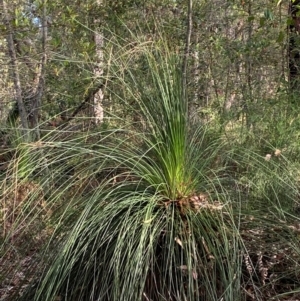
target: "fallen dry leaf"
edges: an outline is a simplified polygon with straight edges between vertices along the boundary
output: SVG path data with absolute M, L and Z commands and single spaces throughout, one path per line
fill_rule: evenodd
M 179 244 L 182 248 L 184 248 L 182 243 L 180 239 L 177 237 L 175 237 L 175 242 Z

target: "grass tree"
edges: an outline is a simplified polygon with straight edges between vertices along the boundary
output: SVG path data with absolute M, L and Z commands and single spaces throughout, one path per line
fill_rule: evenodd
M 119 83 L 119 88 L 111 91 L 114 98 L 132 108 L 136 123 L 122 128 L 100 130 L 100 134 L 81 135 L 68 142 L 49 142 L 48 162 L 53 161 L 53 168 L 62 168 L 64 159 L 76 166 L 71 177 L 64 177 L 62 172 L 53 185 L 53 191 L 47 202 L 58 203 L 55 228 L 52 232 L 52 238 L 45 251 L 45 256 L 50 257 L 39 281 L 32 285 L 23 296 L 23 300 L 65 301 L 82 300 L 171 300 L 242 300 L 247 293 L 259 298 L 261 292 L 248 290 L 247 285 L 255 281 L 252 274 L 245 281 L 244 270 L 255 270 L 243 235 L 245 228 L 253 226 L 253 218 L 245 219 L 241 213 L 246 202 L 243 190 L 237 191 L 239 183 L 231 181 L 229 165 L 222 159 L 227 146 L 207 124 L 194 123 L 189 119 L 188 102 L 183 86 L 181 63 L 177 56 L 167 49 L 159 49 L 152 45 L 139 45 L 135 51 L 120 51 L 122 57 L 116 57 L 111 68 L 112 78 Z M 254 155 L 238 155 L 228 152 L 231 162 L 252 162 L 256 167 L 270 163 Z M 97 185 L 92 185 L 92 179 L 98 177 Z M 140 63 L 139 68 L 133 61 Z
M 163 53 L 151 47 L 143 49 L 139 55 L 144 64 L 143 71 L 128 68 L 126 77 L 121 77 L 116 70 L 115 76 L 119 79 L 123 90 L 122 94 L 135 103 L 142 124 L 117 136 L 97 147 L 98 156 L 116 167 L 119 173 L 114 179 L 103 182 L 92 195 L 85 199 L 83 209 L 55 259 L 41 281 L 35 293 L 35 300 L 54 300 L 58 296 L 65 300 L 214 300 L 223 297 L 238 300 L 239 288 L 240 243 L 237 230 L 231 216 L 231 208 L 228 204 L 229 200 L 216 174 L 212 169 L 222 142 L 211 137 L 212 133 L 202 124 L 191 124 L 188 118 L 188 102 L 182 87 L 182 74 L 179 60 L 167 51 Z M 116 61 L 117 71 L 122 69 L 121 62 Z M 139 126 L 144 130 L 136 130 Z

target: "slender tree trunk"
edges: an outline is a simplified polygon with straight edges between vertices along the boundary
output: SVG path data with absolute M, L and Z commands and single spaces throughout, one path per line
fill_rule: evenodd
M 289 13 L 291 17 L 293 22 L 289 26 L 289 55 L 288 53 L 289 59 L 289 75 L 290 87 L 292 92 L 299 92 L 300 84 L 299 76 L 300 74 L 300 53 L 299 48 L 300 36 L 299 38 L 300 32 L 300 16 L 299 18 L 300 11 L 299 7 L 300 3 L 300 0 L 295 1 L 291 0 L 289 6 Z
M 245 77 L 246 82 L 244 91 L 243 96 L 243 110 L 246 121 L 246 126 L 247 130 L 250 130 L 253 126 L 253 124 L 251 120 L 251 114 L 253 97 L 252 96 L 252 59 L 251 55 L 250 50 L 249 51 L 245 56 L 245 65 L 246 79 Z M 249 49 L 251 49 L 252 39 L 253 27 L 253 23 L 252 14 L 253 16 L 252 7 L 252 0 L 248 0 L 247 7 L 248 19 L 248 23 L 247 42 Z
M 193 39 L 195 47 L 192 54 L 193 62 L 193 71 L 192 75 L 193 79 L 192 78 L 193 95 L 191 101 L 189 105 L 189 118 L 195 122 L 199 122 L 199 118 L 197 110 L 200 105 L 200 91 L 201 87 L 200 78 L 200 62 L 199 51 L 198 47 L 199 41 L 198 31 L 196 29 L 195 34 L 195 38 Z
M 6 36 L 10 60 L 11 70 L 13 76 L 14 86 L 18 108 L 19 114 L 21 121 L 21 123 L 26 140 L 29 140 L 29 128 L 27 118 L 27 114 L 24 103 L 21 84 L 20 79 L 20 75 L 18 65 L 18 61 L 17 59 L 13 36 L 13 30 L 11 24 L 11 18 L 4 0 L 0 0 L 0 5 L 2 8 L 3 17 L 7 32 L 7 36 Z
M 101 78 L 103 75 L 103 66 L 104 62 L 103 61 L 104 57 L 103 56 L 104 38 L 103 34 L 100 29 L 101 23 L 100 19 L 95 19 L 94 22 L 94 26 L 95 28 L 94 33 L 94 37 L 96 57 L 96 63 L 94 69 L 94 76 L 96 80 L 97 81 L 101 80 Z M 101 88 L 94 94 L 93 101 L 94 115 L 95 119 L 95 123 L 98 124 L 102 122 L 104 117 L 103 105 L 104 93 L 102 88 Z M 102 0 L 97 0 L 97 4 L 99 7 L 102 3 Z
M 45 84 L 45 69 L 47 61 L 47 53 L 46 49 L 47 37 L 47 24 L 46 1 L 43 1 L 43 13 L 41 21 L 41 25 L 42 47 L 42 56 L 36 76 L 33 94 L 29 117 L 30 127 L 35 130 L 36 135 L 35 139 L 40 139 L 40 135 L 38 125 L 39 127 L 39 110 L 40 112 L 42 98 Z
M 192 20 L 192 4 L 193 4 L 192 0 L 188 0 L 188 10 L 187 25 L 186 42 L 184 52 L 183 64 L 182 69 L 182 78 L 183 92 L 186 94 L 187 84 L 187 70 L 188 62 L 190 51 L 190 47 L 192 31 L 192 25 L 193 27 Z M 189 109 L 187 106 L 186 110 L 187 118 L 189 118 Z M 188 106 L 188 102 L 186 100 L 186 102 Z M 187 95 L 185 95 L 183 96 L 185 97 Z

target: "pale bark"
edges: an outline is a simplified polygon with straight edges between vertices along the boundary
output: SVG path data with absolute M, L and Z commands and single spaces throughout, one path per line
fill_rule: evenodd
M 186 41 L 184 53 L 183 64 L 182 70 L 183 82 L 183 89 L 187 88 L 186 87 L 187 81 L 187 69 L 188 61 L 190 50 L 190 46 L 192 30 L 192 0 L 188 0 L 188 15 L 187 26 Z
M 190 47 L 192 31 L 192 0 L 188 0 L 188 12 L 187 25 L 186 42 L 184 52 L 183 62 L 182 69 L 182 81 L 183 97 L 187 97 L 186 93 L 187 87 L 187 71 L 188 61 L 190 53 Z M 194 108 L 189 107 L 188 101 L 186 99 L 186 118 L 189 119 L 191 118 L 190 113 L 193 109 Z M 194 106 L 191 103 L 190 106 Z
M 33 89 L 33 96 L 30 110 L 29 119 L 31 128 L 35 128 L 37 138 L 38 140 L 40 135 L 38 127 L 39 121 L 39 113 L 41 106 L 41 102 L 43 94 L 45 83 L 45 69 L 47 61 L 47 52 L 46 48 L 47 38 L 47 23 L 46 4 L 44 0 L 43 5 L 43 13 L 41 21 L 42 52 L 42 56 L 34 82 Z
M 104 59 L 103 52 L 104 42 L 104 38 L 103 34 L 100 29 L 100 20 L 95 18 L 94 23 L 95 29 L 94 33 L 94 37 L 96 57 L 96 63 L 93 71 L 96 81 L 99 81 L 103 75 L 103 69 Z M 104 93 L 102 88 L 100 88 L 94 95 L 93 99 L 93 103 L 95 122 L 97 124 L 101 123 L 103 121 L 104 115 L 103 105 Z M 102 4 L 102 0 L 97 0 L 97 5 L 101 5 Z
M 29 133 L 28 129 L 29 129 L 27 118 L 27 114 L 24 103 L 21 84 L 20 79 L 20 75 L 18 65 L 18 61 L 17 59 L 13 36 L 13 30 L 10 22 L 11 18 L 7 8 L 5 0 L 0 0 L 0 6 L 2 7 L 3 19 L 5 26 L 6 26 L 7 34 L 6 38 L 8 47 L 8 51 L 10 59 L 11 70 L 13 77 L 14 86 L 19 114 L 21 120 L 21 124 L 23 129 L 23 133 L 28 141 L 29 138 Z
M 200 62 L 198 45 L 199 41 L 199 38 L 196 32 L 195 41 L 194 39 L 196 49 L 193 52 L 193 56 L 192 54 L 193 60 L 193 75 L 192 73 L 193 79 L 192 81 L 193 85 L 193 91 L 194 91 L 193 95 L 192 100 L 189 106 L 189 119 L 195 122 L 198 122 L 199 120 L 198 112 L 197 108 L 199 107 L 200 103 L 200 95 L 199 91 L 200 81 Z

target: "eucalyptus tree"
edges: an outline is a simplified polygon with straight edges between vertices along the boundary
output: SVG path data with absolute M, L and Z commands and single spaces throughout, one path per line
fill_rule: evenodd
M 7 37 L 6 37 L 8 48 L 10 59 L 11 60 L 12 72 L 14 83 L 15 92 L 17 100 L 17 105 L 19 112 L 20 110 L 21 121 L 24 131 L 28 130 L 28 126 L 27 115 L 25 107 L 20 79 L 19 68 L 17 58 L 16 49 L 15 49 L 13 33 L 11 21 L 11 17 L 6 4 L 3 0 L 0 2 L 3 12 L 3 17 L 7 32 Z
M 27 136 L 29 128 L 35 129 L 35 139 L 39 139 L 38 121 L 38 117 L 40 113 L 41 101 L 43 95 L 45 74 L 45 68 L 47 60 L 46 46 L 47 40 L 47 26 L 46 5 L 42 0 L 41 5 L 42 9 L 39 15 L 38 22 L 34 22 L 34 17 L 31 13 L 31 9 L 27 1 L 15 2 L 6 3 L 4 0 L 0 2 L 3 9 L 3 13 L 8 51 L 9 62 L 10 61 L 12 80 L 14 84 L 16 102 L 9 114 L 8 120 L 13 121 L 19 115 L 21 119 L 21 125 Z M 33 54 L 31 58 L 30 52 Z M 26 70 L 24 74 L 24 66 Z
M 105 75 L 104 74 L 104 69 L 103 71 L 104 63 L 104 56 L 103 52 L 104 44 L 104 38 L 105 40 L 101 27 L 101 23 L 99 17 L 94 19 L 94 28 L 95 54 L 95 60 L 94 75 L 96 79 L 97 80 L 101 80 L 101 76 Z M 104 95 L 103 88 L 99 88 L 99 90 L 94 96 L 94 108 L 95 122 L 98 123 L 103 122 L 103 101 Z M 97 7 L 102 5 L 102 0 L 97 0 L 96 3 Z

